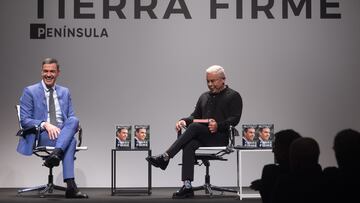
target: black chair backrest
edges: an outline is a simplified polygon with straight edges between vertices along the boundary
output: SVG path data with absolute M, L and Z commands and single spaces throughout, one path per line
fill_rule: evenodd
M 240 135 L 238 131 L 234 126 L 230 126 L 229 129 L 230 134 L 229 135 L 229 146 L 227 147 L 234 147 L 235 145 L 235 137 L 241 136 Z
M 19 128 L 21 131 L 22 128 L 21 123 L 20 120 L 21 122 L 20 113 L 20 105 L 15 105 L 17 116 Z
M 33 146 L 33 150 L 35 150 L 38 146 L 40 142 L 39 143 L 40 132 L 40 128 L 39 126 L 35 126 L 25 129 L 21 126 L 20 106 L 21 105 L 15 105 L 15 109 L 16 109 L 18 123 L 19 127 L 19 131 L 17 132 L 16 136 L 20 136 L 24 137 L 29 134 L 35 134 L 35 141 Z M 39 155 L 35 152 L 33 151 L 34 154 L 38 155 L 36 156 L 44 157 L 43 155 Z

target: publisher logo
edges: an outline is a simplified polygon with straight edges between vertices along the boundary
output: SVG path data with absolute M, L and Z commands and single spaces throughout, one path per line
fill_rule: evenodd
M 50 26 L 46 26 L 46 24 L 30 24 L 30 39 L 38 39 L 59 38 L 108 38 L 109 36 L 107 29 L 103 27 L 88 27 L 90 26 L 82 27 L 69 27 L 65 25 L 61 26 L 54 27 Z
M 45 39 L 46 37 L 46 25 L 44 24 L 30 24 L 30 39 Z

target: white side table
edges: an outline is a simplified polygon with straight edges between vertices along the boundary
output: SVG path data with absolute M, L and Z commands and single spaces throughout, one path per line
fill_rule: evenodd
M 239 190 L 238 195 L 241 201 L 244 198 L 260 198 L 260 194 L 258 193 L 244 193 L 243 189 L 241 188 L 243 187 L 242 180 L 242 157 L 243 153 L 262 153 L 266 152 L 267 153 L 272 152 L 272 149 L 253 149 L 237 148 L 237 160 L 238 176 L 237 174 L 238 180 L 238 188 Z

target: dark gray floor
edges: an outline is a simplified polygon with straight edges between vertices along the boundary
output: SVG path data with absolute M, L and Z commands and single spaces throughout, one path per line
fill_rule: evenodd
M 40 198 L 37 192 L 24 193 L 20 195 L 17 195 L 17 188 L 2 188 L 0 191 L 0 202 L 22 202 L 26 203 L 31 202 L 93 202 L 101 203 L 110 202 L 128 202 L 132 203 L 139 202 L 184 202 L 188 203 L 193 202 L 231 202 L 254 203 L 261 203 L 261 199 L 244 199 L 240 201 L 238 197 L 235 193 L 225 193 L 222 195 L 218 192 L 214 192 L 214 195 L 211 197 L 207 195 L 202 191 L 197 191 L 195 194 L 195 198 L 191 199 L 183 200 L 173 200 L 171 197 L 172 193 L 178 188 L 153 188 L 151 195 L 144 194 L 120 195 L 111 196 L 110 188 L 82 188 L 81 190 L 89 195 L 90 199 L 73 200 L 75 199 L 64 199 L 64 192 L 59 192 L 57 191 L 52 194 L 50 194 L 43 198 Z

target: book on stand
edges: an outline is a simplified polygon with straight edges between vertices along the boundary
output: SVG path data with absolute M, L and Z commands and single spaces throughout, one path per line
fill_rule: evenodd
M 274 133 L 274 124 L 259 124 L 257 130 L 256 129 L 257 134 L 258 142 L 257 144 L 258 148 L 271 148 L 273 147 Z
M 257 125 L 255 124 L 245 124 L 243 125 L 242 126 L 242 145 L 243 147 L 252 148 L 256 148 L 257 146 L 257 140 L 256 133 Z
M 117 125 L 116 128 L 116 143 L 115 141 L 116 148 L 125 149 L 130 149 L 131 147 L 131 133 L 132 127 L 129 125 Z
M 149 149 L 150 147 L 150 125 L 134 125 L 134 148 L 137 149 Z

